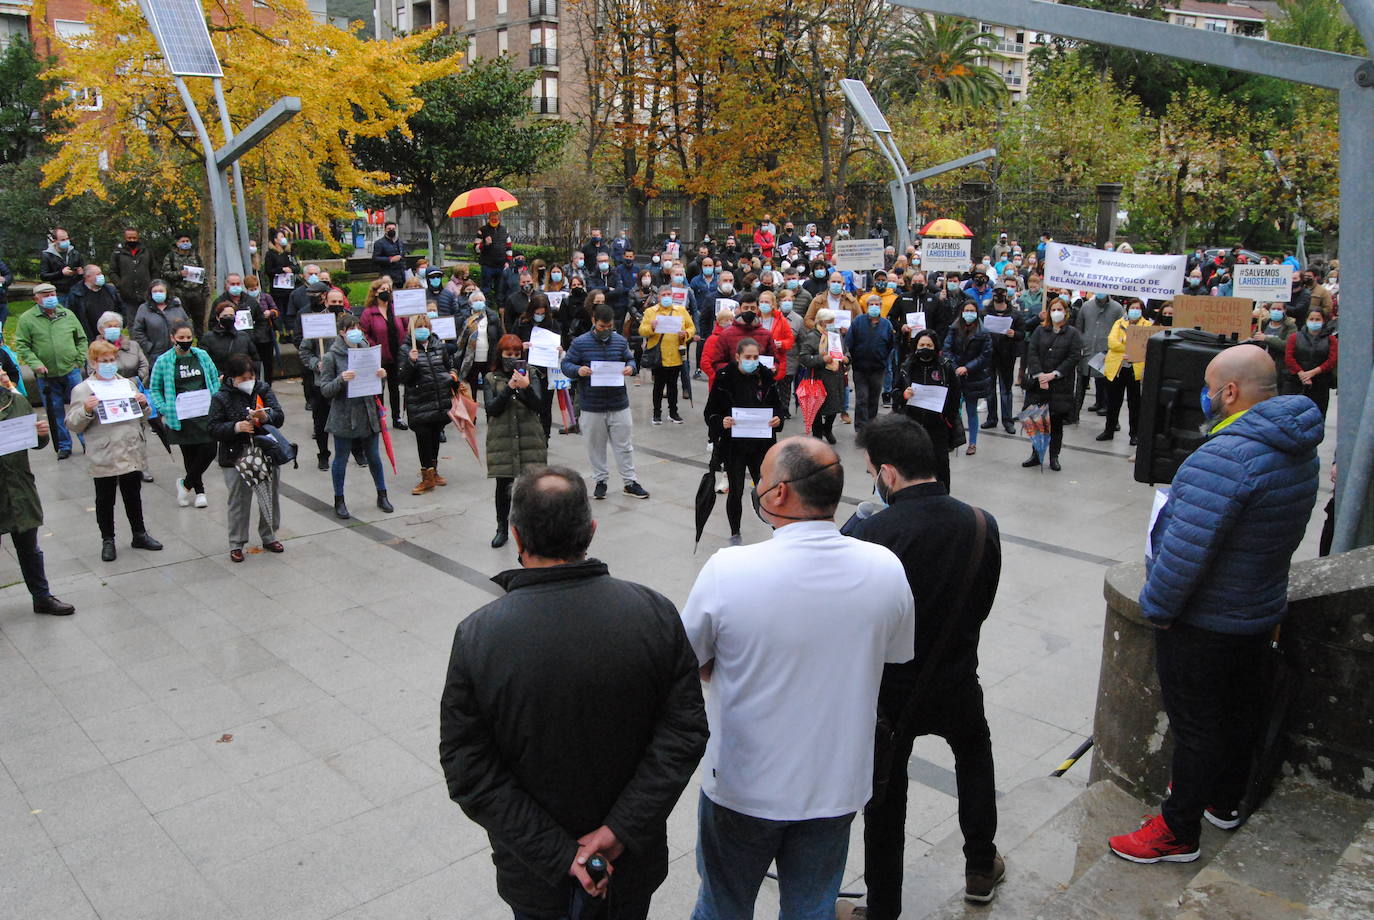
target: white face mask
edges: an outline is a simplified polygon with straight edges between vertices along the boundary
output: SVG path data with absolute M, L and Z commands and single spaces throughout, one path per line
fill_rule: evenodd
M 255 386 L 255 380 L 251 379 L 249 380 L 235 383 L 234 386 L 240 391 L 247 395 L 251 395 Z

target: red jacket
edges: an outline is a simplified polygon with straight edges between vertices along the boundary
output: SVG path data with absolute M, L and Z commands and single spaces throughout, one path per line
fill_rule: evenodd
M 771 259 L 773 255 L 775 240 L 774 234 L 761 229 L 755 232 L 753 238 L 755 246 L 760 249 L 764 259 Z
M 391 348 L 386 326 L 388 318 L 383 316 L 380 310 L 375 305 L 365 308 L 360 318 L 360 325 L 368 341 L 375 346 L 379 345 L 382 349 L 382 360 L 384 364 L 394 363 L 398 356 L 392 354 Z M 393 315 L 389 317 L 397 331 L 397 342 L 404 348 L 409 335 L 405 319 Z
M 719 371 L 721 367 L 733 360 L 738 342 L 745 338 L 755 339 L 762 355 L 776 356 L 777 352 L 770 331 L 757 324 L 747 327 L 741 319 L 736 319 L 731 326 L 719 331 L 711 337 L 722 339 L 717 345 L 719 351 L 709 363 L 704 352 L 702 365 L 710 364 L 714 371 Z
M 776 357 L 775 379 L 782 380 L 787 374 L 787 356 L 794 344 L 795 336 L 785 314 L 776 309 L 771 315 L 773 319 L 773 324 L 771 329 L 772 345 L 772 354 Z

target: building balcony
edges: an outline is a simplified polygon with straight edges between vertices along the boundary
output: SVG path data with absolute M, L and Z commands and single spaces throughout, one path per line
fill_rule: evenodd
M 558 65 L 558 49 L 539 46 L 529 48 L 529 67 L 554 67 Z
M 528 0 L 528 12 L 530 18 L 557 18 L 558 14 L 558 4 L 557 0 Z
M 1025 44 L 1021 42 L 1013 42 L 999 41 L 996 45 L 995 49 L 998 53 L 1007 54 L 1025 54 Z
M 532 105 L 533 111 L 537 114 L 555 115 L 559 113 L 559 99 L 556 97 L 536 97 L 532 99 Z
M 1015 87 L 1021 86 L 1023 82 L 1023 77 L 1020 75 L 1007 73 L 1003 75 L 1003 79 L 1008 86 Z

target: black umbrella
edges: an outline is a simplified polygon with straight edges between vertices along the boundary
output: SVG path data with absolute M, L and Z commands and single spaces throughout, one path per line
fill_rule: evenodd
M 695 501 L 695 535 L 694 552 L 699 544 L 705 526 L 711 515 L 716 501 L 715 482 L 715 473 L 709 470 L 703 475 L 697 491 Z
M 1271 791 L 1278 774 L 1283 752 L 1280 742 L 1280 735 L 1300 687 L 1301 675 L 1295 656 L 1283 647 L 1280 641 L 1281 627 L 1276 627 L 1269 643 L 1270 653 L 1268 657 L 1269 683 L 1265 712 L 1267 717 L 1252 759 L 1248 785 L 1239 809 L 1241 817 L 1247 817 L 1260 807 Z
M 164 425 L 160 417 L 156 417 L 147 420 L 148 424 L 151 429 L 157 436 L 169 454 L 171 453 L 171 448 L 168 436 Z

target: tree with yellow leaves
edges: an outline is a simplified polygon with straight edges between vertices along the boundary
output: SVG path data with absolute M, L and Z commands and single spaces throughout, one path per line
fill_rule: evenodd
M 233 125 L 241 129 L 281 96 L 299 96 L 303 112 L 278 129 L 241 161 L 248 200 L 257 202 L 264 223 L 305 220 L 324 228 L 334 218 L 351 216 L 354 193 L 391 190 L 388 173 L 357 168 L 352 155 L 354 140 L 406 129 L 406 119 L 422 105 L 415 86 L 453 71 L 460 55 L 426 61 L 418 52 L 437 29 L 385 41 L 371 41 L 314 20 L 304 0 L 201 0 L 224 75 L 223 84 Z M 54 204 L 90 192 L 103 199 L 109 187 L 136 181 L 185 213 L 209 212 L 203 153 L 143 13 L 133 0 L 92 0 L 86 19 L 90 32 L 79 36 L 46 35 L 59 59 L 51 75 L 63 85 L 60 131 L 50 139 L 57 153 L 44 166 L 44 184 L 55 189 Z M 187 79 L 190 91 L 203 114 L 217 111 L 208 79 Z M 47 22 L 41 0 L 32 17 L 37 24 Z M 207 218 L 202 220 L 202 248 L 206 250 L 210 229 Z M 217 144 L 224 137 L 216 124 L 210 132 Z

